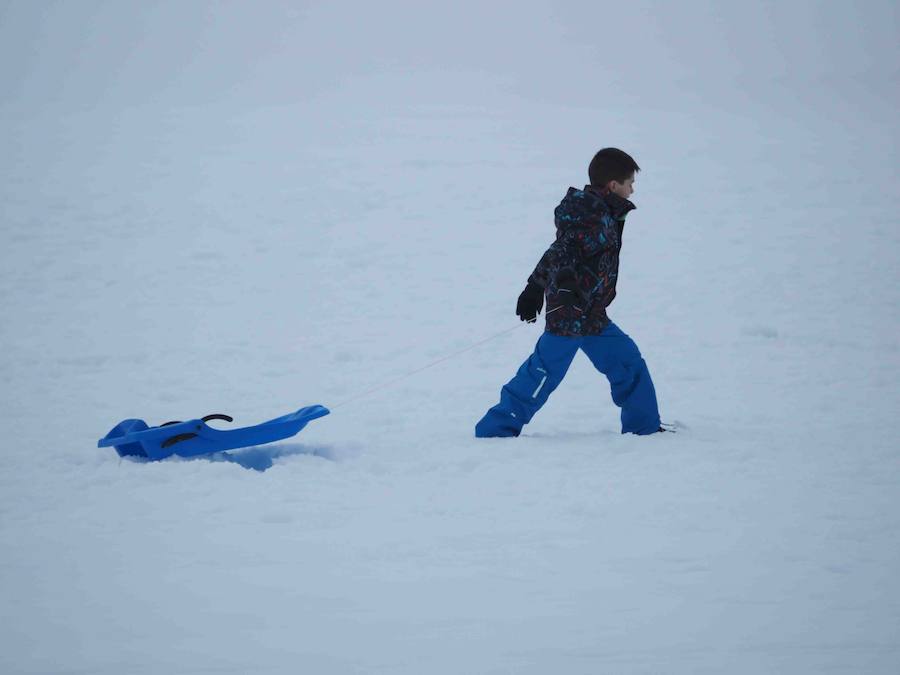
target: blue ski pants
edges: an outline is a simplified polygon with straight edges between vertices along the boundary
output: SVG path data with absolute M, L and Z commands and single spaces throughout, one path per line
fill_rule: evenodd
M 635 342 L 611 322 L 600 335 L 577 337 L 560 336 L 546 332 L 540 337 L 533 353 L 521 366 L 513 379 L 502 388 L 500 402 L 489 410 L 475 427 L 476 437 L 499 437 L 518 436 L 522 428 L 545 403 L 564 377 L 578 350 L 583 350 L 594 366 L 609 379 L 613 401 L 621 410 L 622 432 L 643 435 L 658 432 L 660 421 L 655 390 L 646 364 Z

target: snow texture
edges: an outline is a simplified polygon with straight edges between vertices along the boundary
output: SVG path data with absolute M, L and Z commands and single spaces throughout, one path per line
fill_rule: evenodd
M 20 2 L 0 4 L 0 379 L 0 598 L 0 671 L 7 673 L 900 673 L 900 386 L 897 3 L 436 3 Z M 535 344 L 541 326 L 516 325 L 515 299 L 553 235 L 552 211 L 569 186 L 582 187 L 592 152 L 608 144 L 624 148 L 641 164 L 611 318 L 637 341 L 652 371 L 664 419 L 685 425 L 678 435 L 622 436 L 605 380 L 579 355 L 564 383 L 519 439 L 475 440 L 472 428 Z M 247 426 L 316 402 L 335 409 L 290 442 L 206 460 L 136 463 L 96 448 L 96 441 L 125 416 L 160 422 L 224 411 Z M 482 345 L 354 401 L 357 395 L 497 334 Z

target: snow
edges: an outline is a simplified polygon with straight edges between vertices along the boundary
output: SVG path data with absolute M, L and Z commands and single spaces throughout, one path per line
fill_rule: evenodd
M 731 6 L 575 3 L 565 11 L 550 3 L 465 3 L 465 9 L 409 4 L 58 3 L 12 2 L 0 7 L 0 310 L 0 417 L 7 432 L 0 456 L 0 671 L 12 673 L 461 673 L 894 673 L 900 671 L 900 444 L 895 440 L 900 371 L 897 11 L 891 2 L 839 8 L 797 2 Z M 678 435 L 622 436 L 605 380 L 579 355 L 564 383 L 519 439 L 475 440 L 472 428 L 531 349 L 542 328 L 518 324 L 512 310 L 525 278 L 553 237 L 552 211 L 569 185 L 582 186 L 591 154 L 607 144 L 624 148 L 640 163 L 612 318 L 638 342 L 654 377 L 664 420 L 683 423 Z M 290 441 L 220 458 L 152 463 L 124 461 L 95 442 L 123 417 L 159 422 L 224 411 L 244 427 L 317 402 L 335 409 Z

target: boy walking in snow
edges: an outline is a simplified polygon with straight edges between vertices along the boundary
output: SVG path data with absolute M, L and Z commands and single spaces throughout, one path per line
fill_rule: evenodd
M 595 367 L 608 378 L 614 403 L 621 408 L 622 433 L 651 434 L 662 430 L 654 387 L 646 364 L 633 340 L 610 321 L 605 310 L 615 297 L 622 237 L 626 214 L 637 207 L 628 199 L 633 192 L 634 175 L 640 169 L 632 157 L 615 147 L 598 151 L 589 166 L 590 185 L 581 190 L 571 187 L 555 211 L 556 241 L 549 247 L 528 279 L 526 289 L 519 295 L 516 312 L 522 321 L 535 322 L 547 298 L 546 328 L 533 353 L 522 365 L 513 379 L 502 388 L 500 402 L 489 410 L 476 426 L 476 437 L 516 437 L 561 382 L 578 350 L 583 350 Z

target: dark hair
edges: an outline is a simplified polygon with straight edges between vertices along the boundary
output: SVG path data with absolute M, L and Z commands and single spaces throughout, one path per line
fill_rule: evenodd
M 588 171 L 591 185 L 598 187 L 603 187 L 610 181 L 624 182 L 629 177 L 641 169 L 632 157 L 623 151 L 616 148 L 604 148 L 597 152 L 590 164 Z

